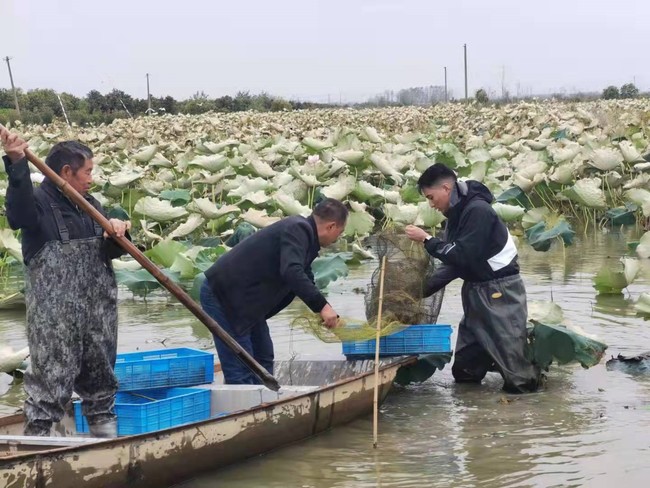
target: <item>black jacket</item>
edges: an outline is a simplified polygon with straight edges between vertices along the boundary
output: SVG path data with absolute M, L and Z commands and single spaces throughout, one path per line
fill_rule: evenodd
M 519 273 L 516 249 L 507 228 L 497 215 L 491 205 L 494 198 L 490 191 L 480 182 L 470 180 L 465 182 L 456 182 L 451 197 L 451 206 L 446 213 L 447 221 L 444 239 L 431 238 L 424 245 L 430 254 L 442 261 L 443 265 L 436 270 L 435 274 L 427 285 L 427 294 L 433 293 L 457 277 L 470 282 L 483 282 Z
M 257 323 L 273 316 L 290 304 L 297 295 L 314 313 L 320 312 L 327 302 L 314 283 L 310 265 L 318 255 L 320 248 L 314 219 L 295 216 L 287 218 L 260 230 L 242 241 L 222 256 L 206 271 L 205 275 L 212 290 L 223 306 L 226 315 L 235 330 L 244 332 Z
M 22 249 L 24 262 L 27 266 L 31 259 L 48 241 L 61 240 L 59 229 L 56 222 L 52 205 L 58 207 L 68 230 L 70 240 L 97 237 L 103 235 L 103 230 L 95 225 L 90 216 L 80 209 L 57 188 L 55 184 L 46 178 L 38 188 L 34 189 L 31 181 L 28 163 L 26 159 L 13 163 L 5 156 L 4 161 L 9 183 L 6 195 L 6 214 L 10 227 L 15 230 L 21 229 Z M 124 251 L 111 239 L 106 239 L 104 246 L 106 261 L 123 255 Z M 86 200 L 102 213 L 106 215 L 99 202 L 90 195 L 85 195 Z

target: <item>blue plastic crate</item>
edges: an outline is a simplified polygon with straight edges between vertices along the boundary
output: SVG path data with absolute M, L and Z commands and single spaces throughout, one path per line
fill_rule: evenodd
M 410 355 L 451 352 L 451 342 L 452 326 L 443 324 L 430 324 L 428 325 L 414 325 L 392 335 L 380 337 L 379 350 L 380 357 L 386 357 L 402 355 Z M 376 339 L 371 340 L 343 342 L 342 346 L 344 355 L 349 358 L 374 358 Z
M 118 354 L 114 370 L 119 383 L 119 391 L 130 391 L 154 388 L 162 388 L 184 386 L 193 386 L 201 384 L 212 383 L 214 376 L 214 355 L 208 352 L 187 348 L 178 348 L 141 352 Z
M 211 391 L 206 389 L 190 388 L 173 388 L 157 390 L 147 390 L 139 392 L 117 392 L 115 408 L 118 420 L 118 436 L 131 435 L 155 431 L 183 424 L 204 420 L 210 418 L 211 401 Z M 80 433 L 88 433 L 87 419 L 82 414 L 80 401 L 74 401 L 76 431 Z

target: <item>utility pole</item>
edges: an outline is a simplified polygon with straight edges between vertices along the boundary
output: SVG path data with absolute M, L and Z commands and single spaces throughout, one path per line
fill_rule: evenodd
M 10 59 L 13 59 L 8 56 L 7 56 L 3 59 L 6 61 L 8 68 L 10 80 L 14 97 L 15 106 L 17 113 L 18 117 L 20 117 L 20 110 L 17 93 L 14 83 L 10 64 Z
M 445 103 L 449 102 L 448 101 L 448 94 L 447 75 L 447 68 L 445 65 L 444 70 L 444 87 L 445 91 L 444 93 L 445 99 Z
M 55 93 L 57 97 L 65 119 L 68 126 L 70 127 L 71 125 L 65 109 L 64 105 L 60 96 L 58 92 L 55 92 Z
M 505 78 L 505 67 L 506 66 L 502 65 L 502 84 L 501 89 L 502 91 L 501 97 L 505 102 L 506 97 Z
M 464 44 L 464 66 L 465 86 L 465 99 L 467 102 L 468 98 L 468 79 L 467 58 L 467 46 L 468 45 Z
M 148 105 L 147 114 L 149 114 L 152 112 L 151 103 L 151 99 L 149 81 L 149 73 L 146 74 L 147 84 L 147 93 Z

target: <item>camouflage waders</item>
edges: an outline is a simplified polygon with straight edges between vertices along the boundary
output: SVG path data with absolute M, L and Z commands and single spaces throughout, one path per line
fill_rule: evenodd
M 90 425 L 106 424 L 115 420 L 114 403 L 117 384 L 113 369 L 115 363 L 117 343 L 117 288 L 113 272 L 103 250 L 102 228 L 94 222 L 94 238 L 70 240 L 68 230 L 58 206 L 51 204 L 61 240 L 47 242 L 31 260 L 26 269 L 27 330 L 31 364 L 25 376 L 25 387 L 28 397 L 25 403 L 25 435 L 49 436 L 52 423 L 60 421 L 74 389 L 82 399 L 82 410 Z

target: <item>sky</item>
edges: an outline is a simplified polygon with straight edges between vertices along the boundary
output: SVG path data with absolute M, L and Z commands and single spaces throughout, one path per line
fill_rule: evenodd
M 136 97 L 146 98 L 146 73 L 150 74 L 151 95 L 184 99 L 201 90 L 212 97 L 235 95 L 238 91 L 265 92 L 287 98 L 331 103 L 362 101 L 385 90 L 444 84 L 444 66 L 448 69 L 448 85 L 456 99 L 464 96 L 463 44 L 467 44 L 469 93 L 483 88 L 500 96 L 503 85 L 513 94 L 544 94 L 553 92 L 600 91 L 607 86 L 634 82 L 643 91 L 650 90 L 650 35 L 646 26 L 650 15 L 650 0 L 454 0 L 446 3 L 429 0 L 181 0 L 0 0 L 0 57 L 10 56 L 15 84 L 23 89 L 50 88 L 83 96 L 93 88 L 105 93 L 116 87 Z M 11 87 L 5 62 L 0 67 L 0 88 Z

